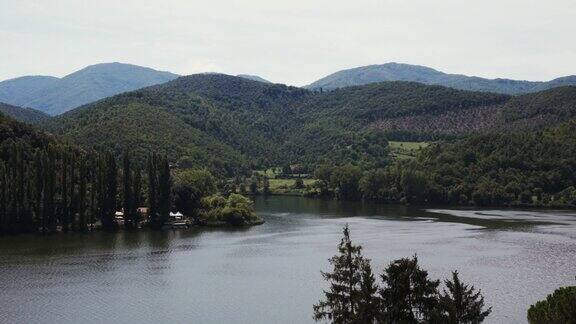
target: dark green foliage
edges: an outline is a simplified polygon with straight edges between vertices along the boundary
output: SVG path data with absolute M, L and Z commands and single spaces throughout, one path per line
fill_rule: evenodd
M 158 212 L 158 176 L 157 178 L 158 159 L 155 154 L 149 154 L 147 162 L 148 186 L 148 195 L 149 217 L 149 221 L 154 227 L 159 227 Z
M 576 120 L 571 120 L 557 127 L 548 129 L 542 132 L 528 133 L 477 135 L 451 143 L 445 142 L 434 144 L 420 152 L 415 159 L 399 161 L 385 168 L 364 171 L 351 166 L 335 167 L 322 166 L 316 170 L 315 175 L 321 185 L 326 185 L 320 190 L 335 194 L 339 199 L 357 199 L 374 200 L 384 202 L 418 204 L 448 204 L 490 206 L 576 206 Z
M 384 286 L 380 289 L 381 302 L 381 321 L 395 323 L 416 323 L 427 322 L 433 319 L 436 310 L 438 306 L 438 293 L 437 288 L 439 284 L 438 280 L 434 281 L 429 279 L 427 271 L 421 269 L 418 264 L 418 260 L 416 256 L 411 259 L 405 258 L 394 261 L 387 267 L 381 277 Z
M 360 193 L 358 187 L 359 182 L 362 176 L 361 168 L 355 166 L 349 165 L 345 165 L 343 166 L 334 168 L 331 173 L 330 180 L 331 185 L 334 187 L 336 197 L 343 200 L 355 200 L 360 198 Z
M 216 184 L 216 180 L 208 170 L 184 170 L 176 173 L 174 177 L 174 184 L 173 189 L 175 206 L 178 211 L 181 211 L 184 215 L 196 217 L 198 216 L 198 212 L 201 207 L 201 198 L 215 194 L 217 190 Z
M 576 286 L 558 288 L 553 294 L 548 295 L 546 299 L 538 302 L 529 308 L 527 317 L 530 324 L 553 324 L 576 323 Z
M 201 200 L 201 210 L 198 211 L 197 218 L 199 223 L 207 225 L 219 225 L 224 224 L 234 226 L 240 226 L 261 223 L 262 219 L 255 214 L 252 201 L 248 198 L 238 194 L 232 193 L 227 199 L 218 194 L 205 197 Z
M 322 273 L 331 286 L 324 293 L 324 299 L 313 307 L 315 320 L 333 323 L 436 323 L 480 324 L 491 312 L 491 308 L 485 309 L 483 296 L 473 288 L 460 282 L 457 272 L 453 272 L 453 279 L 445 281 L 446 287 L 442 295 L 438 292 L 439 280 L 429 280 L 427 271 L 421 269 L 415 255 L 412 259 L 404 258 L 391 262 L 381 275 L 382 285 L 379 289 L 371 269 L 370 261 L 361 255 L 361 246 L 351 245 L 348 226 L 345 226 L 342 240 L 339 246 L 339 253 L 330 259 L 334 272 Z
M 123 158 L 123 203 L 124 219 L 125 229 L 134 229 L 138 227 L 138 222 L 137 207 L 135 199 L 134 187 L 133 183 L 134 181 L 134 177 L 131 165 L 131 157 L 129 152 L 125 152 Z
M 458 271 L 452 272 L 452 280 L 445 280 L 446 288 L 439 297 L 441 322 L 448 324 L 481 323 L 491 312 L 491 307 L 486 309 L 484 306 L 484 299 L 479 291 L 476 292 L 473 286 L 469 286 L 461 282 L 458 276 Z
M 84 151 L 44 136 L 32 128 L 0 115 L 0 130 L 5 130 L 6 137 L 0 141 L 0 234 L 14 234 L 34 232 L 51 233 L 60 230 L 64 232 L 73 231 L 86 232 L 98 226 L 106 230 L 116 230 L 119 225 L 114 215 L 121 206 L 124 210 L 124 225 L 126 229 L 138 228 L 140 224 L 140 216 L 137 212 L 137 207 L 144 203 L 142 196 L 144 191 L 141 171 L 138 165 L 132 163 L 132 157 L 130 151 L 124 154 L 122 162 L 122 171 L 118 169 L 114 155 L 110 152 L 100 153 L 93 151 Z M 153 228 L 160 228 L 168 218 L 172 203 L 172 191 L 171 170 L 167 158 L 152 153 L 149 158 L 148 169 L 148 205 L 151 212 L 149 223 Z M 192 204 L 193 208 L 198 208 L 200 198 L 216 191 L 215 179 L 206 171 L 190 172 L 197 175 L 194 183 L 188 183 L 189 189 L 198 191 L 196 205 Z M 249 207 L 250 212 L 244 215 L 247 219 L 255 216 Z M 236 217 L 236 211 L 232 210 L 229 214 Z
M 168 221 L 172 201 L 171 198 L 171 190 L 172 184 L 169 164 L 166 157 L 161 157 L 158 162 L 158 216 L 157 223 L 154 225 L 157 227 L 161 226 Z
M 368 126 L 378 120 L 384 118 L 459 110 L 500 103 L 508 100 L 508 96 L 468 92 L 404 82 L 372 85 L 320 94 L 296 88 L 262 83 L 224 75 L 213 74 L 184 77 L 162 85 L 116 96 L 75 110 L 44 124 L 48 129 L 86 147 L 108 146 L 118 155 L 125 145 L 133 148 L 137 157 L 145 151 L 154 151 L 167 154 L 172 162 L 181 161 L 184 166 L 191 161 L 208 166 L 215 173 L 239 174 L 249 167 L 261 167 L 299 163 L 309 170 L 320 163 L 355 164 L 366 168 L 382 167 L 388 164 L 388 154 L 386 134 Z
M 343 237 L 338 247 L 339 253 L 330 259 L 330 263 L 333 268 L 332 272 L 323 272 L 322 274 L 325 280 L 329 282 L 330 288 L 324 292 L 324 299 L 314 306 L 314 318 L 316 321 L 327 320 L 333 323 L 362 323 L 361 319 L 363 320 L 372 316 L 373 310 L 373 304 L 365 305 L 361 307 L 360 304 L 368 300 L 372 304 L 375 290 L 371 270 L 366 269 L 368 261 L 361 255 L 361 247 L 352 244 L 348 226 L 343 229 Z

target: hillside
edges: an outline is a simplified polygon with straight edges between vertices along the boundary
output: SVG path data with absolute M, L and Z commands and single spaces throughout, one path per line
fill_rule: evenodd
M 113 63 L 107 63 L 90 66 L 61 78 L 47 77 L 26 77 L 0 82 L 0 100 L 9 104 L 37 109 L 50 115 L 57 115 L 76 107 L 110 96 L 144 87 L 162 83 L 175 79 L 177 76 L 171 73 L 158 71 L 152 69 L 129 64 Z
M 26 123 L 33 124 L 43 120 L 50 117 L 48 115 L 37 110 L 30 108 L 26 108 L 18 107 L 6 104 L 0 102 L 0 113 L 15 119 L 15 120 Z
M 74 110 L 47 122 L 43 126 L 53 132 L 84 146 L 112 145 L 116 151 L 113 143 L 128 144 L 139 151 L 143 147 L 168 154 L 172 161 L 178 161 L 185 157 L 224 173 L 235 173 L 251 164 L 265 164 L 278 163 L 284 157 L 280 144 L 289 125 L 280 121 L 290 121 L 291 106 L 311 93 L 305 90 L 281 85 L 270 85 L 237 77 L 218 74 L 200 74 L 180 78 L 164 84 L 118 95 Z
M 470 92 L 406 82 L 392 82 L 349 88 L 322 94 L 277 84 L 269 84 L 221 74 L 200 74 L 180 78 L 167 83 L 119 95 L 76 109 L 45 123 L 46 129 L 84 146 L 104 145 L 116 148 L 113 141 L 139 149 L 143 147 L 167 153 L 174 162 L 187 155 L 198 155 L 211 164 L 221 159 L 231 163 L 223 172 L 252 168 L 299 163 L 311 167 L 324 163 L 339 164 L 352 163 L 375 167 L 389 162 L 385 132 L 371 126 L 377 119 L 472 109 L 479 107 L 502 104 L 509 100 L 509 96 L 486 93 Z M 144 134 L 154 134 L 155 141 L 143 141 Z M 177 139 L 178 132 L 190 134 L 187 140 Z
M 422 83 L 432 85 L 439 85 L 464 90 L 490 92 L 515 95 L 541 91 L 561 86 L 576 85 L 576 76 L 569 76 L 560 78 L 545 82 L 536 82 L 505 79 L 489 79 L 471 76 L 444 73 L 428 67 L 414 65 L 394 63 L 386 63 L 388 64 L 366 66 L 339 71 L 314 82 L 305 88 L 316 90 L 320 89 L 327 90 L 387 81 L 409 81 Z
M 547 127 L 554 126 L 570 119 L 576 117 L 576 86 L 561 87 L 534 93 L 513 97 L 503 101 L 485 105 L 472 106 L 466 109 L 456 109 L 434 112 L 426 112 L 422 114 L 409 114 L 402 116 L 381 118 L 372 122 L 369 127 L 384 131 L 390 139 L 401 140 L 431 140 L 451 138 L 477 133 L 533 131 L 540 131 Z
M 544 132 L 498 133 L 474 136 L 452 144 L 435 145 L 424 153 L 414 165 L 407 166 L 411 171 L 426 174 L 427 189 L 424 193 L 428 202 L 439 203 L 452 203 L 484 205 L 534 204 L 539 205 L 576 205 L 576 136 L 576 120 L 572 119 L 555 127 L 547 128 Z
M 54 137 L 44 132 L 39 130 L 32 126 L 18 121 L 0 112 L 0 154 L 4 155 L 0 159 L 1 160 L 8 160 L 9 156 L 9 146 L 13 143 L 20 143 L 26 148 L 32 148 L 45 147 L 50 143 L 56 142 L 55 141 Z

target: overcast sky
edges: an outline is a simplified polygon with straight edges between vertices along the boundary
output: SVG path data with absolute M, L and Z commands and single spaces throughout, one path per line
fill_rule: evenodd
M 212 71 L 233 74 L 245 73 L 258 75 L 275 82 L 297 85 L 305 85 L 337 70 L 364 65 L 392 62 L 426 65 L 446 72 L 481 76 L 534 80 L 545 80 L 576 73 L 576 0 L 335 0 L 113 0 L 84 1 L 76 0 L 0 0 L 0 80 L 31 74 L 62 76 L 91 64 L 116 61 L 141 65 L 182 74 Z

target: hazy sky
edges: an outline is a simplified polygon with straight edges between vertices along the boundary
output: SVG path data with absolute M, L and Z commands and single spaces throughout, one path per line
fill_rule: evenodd
M 159 1 L 141 0 L 88 1 L 78 0 L 0 0 L 0 80 L 31 74 L 62 76 L 90 64 L 115 61 L 137 64 L 181 74 L 189 74 L 210 71 L 232 74 L 256 74 L 275 82 L 303 85 L 340 69 L 392 61 L 429 66 L 446 72 L 491 77 L 504 77 L 517 79 L 544 80 L 576 73 L 576 0 L 285 0 L 163 0 Z

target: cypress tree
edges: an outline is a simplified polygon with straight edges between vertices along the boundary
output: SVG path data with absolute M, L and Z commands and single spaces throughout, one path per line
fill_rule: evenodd
M 132 192 L 131 175 L 131 163 L 130 159 L 129 152 L 125 151 L 123 158 L 123 204 L 125 224 L 125 229 L 131 229 L 135 227 L 134 217 Z
M 7 212 L 6 208 L 7 204 L 7 182 L 6 167 L 4 163 L 0 161 L 0 234 L 6 231 L 5 225 L 5 221 L 7 217 Z
M 97 215 L 96 215 L 98 210 L 97 203 L 97 192 L 98 188 L 97 179 L 96 175 L 98 171 L 98 156 L 94 153 L 91 158 L 90 177 L 90 219 L 89 221 L 90 225 L 90 229 L 93 229 Z
M 45 180 L 45 185 L 44 183 L 45 191 L 44 204 L 43 208 L 45 221 L 44 232 L 48 231 L 52 232 L 56 231 L 57 221 L 56 223 L 55 215 L 54 206 L 56 174 L 55 173 L 55 152 L 53 148 L 49 146 L 47 151 L 46 160 L 44 164 L 45 168 L 44 170 Z
M 142 196 L 141 191 L 142 179 L 141 172 L 139 168 L 137 168 L 134 173 L 133 186 L 133 193 L 132 191 L 133 197 L 134 213 L 134 218 L 135 226 L 138 227 L 138 223 L 140 220 L 140 215 L 137 210 L 140 206 L 142 202 Z
M 22 146 L 17 144 L 16 149 L 16 157 L 15 174 L 16 184 L 15 188 L 16 192 L 16 214 L 12 224 L 14 233 L 19 233 L 24 231 L 24 222 L 26 205 L 25 198 L 26 185 L 25 178 L 25 166 L 22 155 Z
M 44 185 L 43 164 L 44 159 L 42 150 L 37 150 L 35 156 L 35 184 L 34 188 L 35 198 L 35 229 L 41 228 L 43 221 L 42 207 L 43 189 Z
M 78 210 L 79 216 L 79 228 L 81 232 L 86 232 L 88 228 L 87 226 L 86 209 L 86 177 L 87 179 L 86 170 L 86 162 L 84 156 L 80 156 L 79 165 L 79 189 L 78 196 L 79 206 Z
M 70 204 L 68 216 L 68 223 L 74 228 L 78 228 L 76 220 L 76 216 L 78 212 L 78 196 L 76 192 L 76 188 L 78 182 L 76 170 L 77 158 L 75 152 L 71 152 L 70 167 L 69 172 L 70 170 L 69 179 L 70 183 L 69 186 L 69 196 Z
M 105 229 L 110 230 L 116 229 L 117 225 L 114 217 L 116 210 L 117 182 L 117 169 L 115 160 L 111 153 L 107 153 L 105 158 L 106 162 L 104 185 L 105 192 L 104 195 L 104 201 L 102 215 L 103 219 L 102 223 Z
M 168 221 L 171 205 L 171 185 L 170 170 L 168 161 L 166 157 L 163 157 L 160 161 L 159 165 L 158 188 L 158 209 L 159 217 L 157 221 L 156 227 L 161 227 L 164 223 Z
M 147 164 L 148 174 L 148 196 L 149 218 L 149 222 L 152 227 L 157 226 L 158 220 L 158 199 L 157 195 L 158 191 L 157 166 L 157 159 L 155 154 L 150 154 L 148 158 Z
M 61 215 L 62 228 L 64 232 L 67 232 L 69 228 L 69 224 L 70 204 L 69 200 L 68 177 L 68 170 L 69 168 L 68 163 L 69 159 L 66 151 L 64 151 L 62 155 L 61 179 L 62 183 L 61 186 L 62 190 L 61 197 L 62 197 L 61 202 L 61 208 L 60 217 Z

